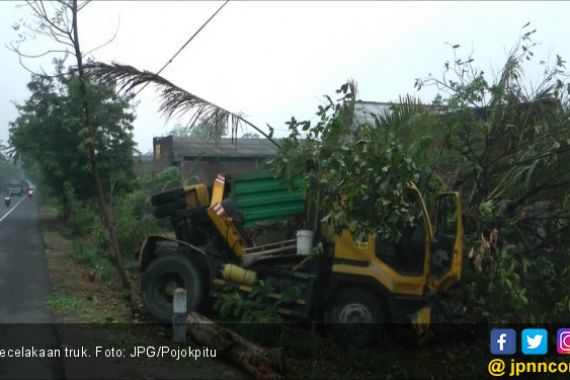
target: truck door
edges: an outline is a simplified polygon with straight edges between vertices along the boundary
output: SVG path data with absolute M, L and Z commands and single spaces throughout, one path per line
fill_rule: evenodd
M 462 212 L 460 194 L 457 192 L 446 192 L 438 194 L 436 214 L 433 225 L 434 231 L 433 238 L 431 242 L 430 274 L 429 289 L 432 294 L 446 289 L 459 280 L 461 275 L 463 243 L 463 235 Z

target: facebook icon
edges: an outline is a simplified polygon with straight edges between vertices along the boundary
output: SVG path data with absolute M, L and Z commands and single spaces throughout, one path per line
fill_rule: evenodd
M 516 331 L 513 329 L 492 329 L 490 336 L 490 350 L 492 354 L 497 355 L 513 355 L 516 351 Z

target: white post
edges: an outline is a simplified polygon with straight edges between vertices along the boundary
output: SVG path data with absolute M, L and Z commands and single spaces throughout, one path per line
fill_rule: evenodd
M 186 290 L 181 288 L 177 288 L 174 292 L 173 303 L 173 315 L 172 319 L 173 327 L 173 341 L 177 343 L 181 343 L 185 342 L 186 338 L 186 326 L 187 304 L 187 294 Z

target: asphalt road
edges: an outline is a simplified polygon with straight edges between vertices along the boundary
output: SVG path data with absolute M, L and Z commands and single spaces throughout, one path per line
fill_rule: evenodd
M 0 207 L 0 379 L 57 379 L 65 377 L 61 359 L 43 358 L 28 359 L 22 358 L 7 358 L 10 349 L 34 349 L 59 347 L 57 331 L 46 303 L 50 288 L 41 230 L 37 200 L 33 198 L 23 197 L 12 197 L 11 207 L 7 208 L 2 200 Z M 11 351 L 11 355 L 16 355 L 16 351 Z

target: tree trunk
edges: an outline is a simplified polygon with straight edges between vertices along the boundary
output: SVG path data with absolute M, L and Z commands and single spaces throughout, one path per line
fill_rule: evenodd
M 219 325 L 195 312 L 190 312 L 187 317 L 188 333 L 192 340 L 216 350 L 216 354 L 226 358 L 239 365 L 243 368 L 256 379 L 285 379 L 285 372 L 283 356 L 281 349 L 266 349 L 258 345 L 247 340 L 236 333 Z
M 90 133 L 89 149 L 91 168 L 105 227 L 109 234 L 114 264 L 116 268 L 123 287 L 127 292 L 127 298 L 132 309 L 131 285 L 127 275 L 112 219 L 111 213 L 106 200 L 100 176 L 96 154 L 96 132 L 95 127 L 92 122 L 84 79 L 85 77 L 79 41 L 77 23 L 77 0 L 73 0 L 72 7 L 73 36 L 71 39 L 73 42 L 78 69 L 80 89 L 82 95 L 85 121 Z

